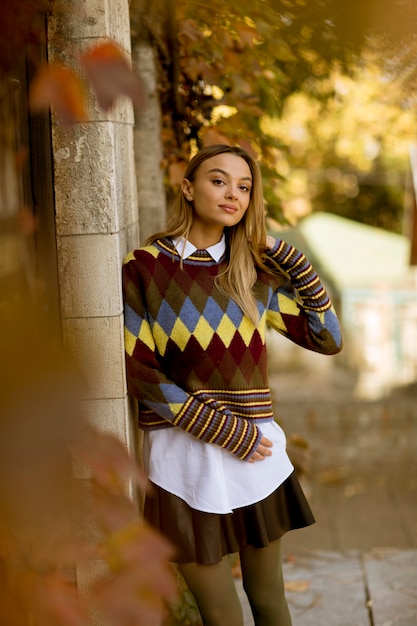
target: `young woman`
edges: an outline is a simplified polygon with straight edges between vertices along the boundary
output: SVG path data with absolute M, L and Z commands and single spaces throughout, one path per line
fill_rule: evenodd
M 240 553 L 243 581 L 257 626 L 289 626 L 291 621 L 284 593 L 279 540 L 285 532 L 315 522 L 286 453 L 285 435 L 274 419 L 267 376 L 266 329 L 267 324 L 300 346 L 325 354 L 339 353 L 342 343 L 339 323 L 323 285 L 303 253 L 283 241 L 266 235 L 261 176 L 256 162 L 241 148 L 218 145 L 204 148 L 190 161 L 166 230 L 152 237 L 146 246 L 130 253 L 124 263 L 125 335 L 128 390 L 139 402 L 139 425 L 144 431 L 144 461 L 153 489 L 145 504 L 145 517 L 177 546 L 176 562 L 195 598 L 205 626 L 242 626 L 243 618 L 230 567 L 228 553 Z

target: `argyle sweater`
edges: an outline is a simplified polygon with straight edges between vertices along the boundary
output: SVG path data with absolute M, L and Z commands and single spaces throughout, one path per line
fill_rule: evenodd
M 125 346 L 128 390 L 139 402 L 139 427 L 150 430 L 176 426 L 209 444 L 217 444 L 243 460 L 248 459 L 256 450 L 262 436 L 260 423 L 274 419 L 267 374 L 266 335 L 267 324 L 302 347 L 325 354 L 338 353 L 342 345 L 340 327 L 328 295 L 305 255 L 279 239 L 274 248 L 265 254 L 284 271 L 275 270 L 271 261 L 272 273 L 259 270 L 255 291 L 259 313 L 259 323 L 252 322 L 234 301 L 221 293 L 213 280 L 225 268 L 225 256 L 217 263 L 205 250 L 198 250 L 183 261 L 169 238 L 163 238 L 148 246 L 133 251 L 126 257 L 123 268 L 123 281 L 125 312 Z

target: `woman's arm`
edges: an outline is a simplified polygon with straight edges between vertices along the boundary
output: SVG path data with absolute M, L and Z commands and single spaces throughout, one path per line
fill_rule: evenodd
M 167 378 L 157 357 L 157 352 L 151 326 L 147 318 L 146 304 L 142 292 L 137 262 L 134 258 L 129 257 L 123 267 L 123 292 L 125 308 L 125 351 L 128 391 L 139 401 L 171 424 L 181 428 L 202 441 L 219 445 L 243 460 L 250 459 L 261 445 L 262 434 L 258 427 L 249 420 L 237 417 L 226 409 L 219 410 L 215 402 L 202 402 Z
M 340 325 L 329 297 L 316 272 L 304 254 L 291 245 L 282 240 L 267 236 L 267 256 L 283 270 L 289 278 L 290 284 L 280 285 L 275 293 L 268 312 L 268 322 L 281 333 L 296 343 L 308 349 L 325 354 L 337 354 L 343 347 Z

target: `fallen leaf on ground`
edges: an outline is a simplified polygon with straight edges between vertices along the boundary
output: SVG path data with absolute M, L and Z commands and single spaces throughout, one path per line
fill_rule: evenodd
M 285 582 L 285 590 L 288 592 L 304 593 L 305 592 L 309 589 L 311 585 L 311 581 L 307 580 L 293 580 Z

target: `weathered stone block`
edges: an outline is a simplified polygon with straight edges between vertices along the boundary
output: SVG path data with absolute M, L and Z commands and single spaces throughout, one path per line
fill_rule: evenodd
M 122 254 L 120 250 L 119 234 L 114 235 L 77 235 L 66 237 L 60 237 L 58 241 L 59 279 L 61 295 L 61 310 L 64 318 L 85 317 L 97 317 L 118 315 L 122 312 L 121 275 Z
M 91 39 L 103 37 L 110 37 L 114 39 L 129 52 L 130 48 L 130 29 L 129 4 L 127 0 L 55 0 L 52 14 L 49 20 L 49 40 L 65 39 Z
M 138 247 L 140 239 L 140 228 L 138 223 L 133 224 L 126 229 L 127 237 L 127 251 L 131 250 Z
M 133 128 L 128 125 L 119 125 L 114 128 L 115 150 L 115 171 L 118 184 L 116 188 L 116 197 L 117 209 L 119 216 L 119 228 L 122 229 L 133 224 L 138 223 L 138 212 L 139 214 L 137 195 L 135 165 L 133 155 L 134 151 L 133 138 Z
M 113 233 L 117 232 L 130 221 L 136 221 L 136 190 L 133 181 L 133 160 L 130 152 L 132 143 L 130 126 L 116 124 L 112 122 L 78 124 L 68 129 L 57 125 L 53 129 L 56 205 L 56 223 L 58 235 Z M 125 175 L 128 167 L 129 176 Z
M 92 426 L 103 432 L 116 436 L 126 447 L 130 455 L 135 459 L 137 452 L 137 434 L 134 426 L 129 403 L 126 397 L 125 398 L 99 399 L 86 400 L 81 403 L 81 408 L 83 416 Z M 74 459 L 73 466 L 73 473 L 76 478 L 85 479 L 91 477 L 91 473 L 86 466 L 76 459 Z
M 124 364 L 123 324 L 123 315 L 112 317 L 70 319 L 64 321 L 63 326 L 64 343 L 66 347 L 80 365 L 87 382 L 89 398 L 123 398 L 126 394 L 126 386 Z
M 122 252 L 122 259 L 130 251 L 139 247 L 140 243 L 139 238 L 139 226 L 137 222 L 130 225 L 124 229 L 120 231 L 120 248 Z

